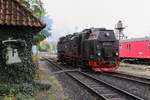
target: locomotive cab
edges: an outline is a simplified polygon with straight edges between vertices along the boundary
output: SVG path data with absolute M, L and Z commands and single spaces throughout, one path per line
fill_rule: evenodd
M 88 38 L 84 40 L 83 44 L 83 48 L 84 54 L 83 52 L 84 57 L 88 60 L 88 64 L 89 66 L 93 66 L 93 70 L 97 71 L 101 70 L 102 71 L 106 71 L 111 70 L 109 71 L 116 69 L 116 66 L 120 65 L 119 64 L 118 60 L 119 60 L 118 54 L 119 50 L 119 43 L 117 39 L 115 37 L 113 30 L 109 30 L 98 28 L 96 29 L 91 29 L 91 32 Z
M 100 31 L 99 34 L 96 46 L 97 51 L 100 52 L 101 52 L 101 56 L 105 59 L 112 60 L 112 58 L 114 58 L 118 60 L 119 59 L 118 55 L 119 49 L 119 42 L 116 38 L 114 34 L 113 30 L 108 30 L 104 31 Z M 98 55 L 100 55 L 99 53 Z M 99 50 L 100 49 L 102 50 Z

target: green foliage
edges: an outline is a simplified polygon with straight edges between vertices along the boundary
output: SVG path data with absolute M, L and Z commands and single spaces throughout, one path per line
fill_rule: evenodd
M 34 86 L 39 90 L 48 90 L 51 86 L 51 85 L 47 83 L 43 83 L 36 81 L 34 81 Z
M 35 15 L 41 18 L 45 16 L 46 12 L 44 8 L 43 9 L 43 4 L 41 0 L 20 0 L 22 3 L 32 10 Z M 49 36 L 50 36 L 50 33 L 48 32 L 50 29 L 51 28 L 47 28 L 41 31 L 41 32 L 34 36 L 33 40 L 33 44 L 35 45 L 39 44 L 39 42 L 45 39 Z
M 45 16 L 46 13 L 44 7 L 43 9 L 43 4 L 41 0 L 20 0 L 24 5 L 31 9 L 36 16 L 41 17 Z
M 31 82 L 33 83 L 29 83 L 15 84 L 0 84 L 0 97 L 5 97 L 6 96 L 5 100 L 13 100 L 10 98 L 14 97 L 18 100 L 28 99 L 36 96 L 37 92 L 38 92 L 42 90 L 46 90 L 50 88 L 52 86 L 48 84 L 45 84 L 37 82 Z M 1 100 L 1 98 L 0 99 Z
M 33 45 L 40 45 L 38 44 L 49 36 L 52 35 L 47 31 L 51 31 L 50 30 L 49 28 L 45 29 L 44 29 L 38 34 L 33 37 Z
M 48 42 L 47 41 L 43 41 L 38 45 L 39 47 L 39 51 L 48 51 L 50 48 L 50 46 Z
M 7 96 L 7 100 L 11 100 L 11 97 L 14 96 L 18 98 L 18 100 L 22 100 L 24 98 L 29 98 L 35 96 L 39 88 L 38 88 L 33 84 L 33 80 L 34 80 L 36 76 L 36 72 L 37 68 L 32 62 L 32 52 L 33 38 L 35 39 L 33 43 L 37 43 L 42 40 L 46 38 L 47 35 L 41 33 L 36 36 L 33 36 L 33 34 L 29 32 L 23 32 L 22 30 L 16 29 L 12 29 L 14 30 L 9 30 L 9 31 L 14 39 L 20 39 L 25 41 L 27 46 L 19 46 L 17 47 L 19 56 L 22 62 L 21 64 L 17 64 L 7 65 L 6 62 L 6 47 L 0 42 L 0 81 L 0 96 Z M 41 0 L 19 0 L 22 1 L 28 8 L 32 8 L 36 15 L 40 16 L 40 17 L 44 15 L 45 13 L 45 12 L 42 6 Z M 33 3 L 34 1 L 34 5 Z M 41 11 L 38 11 L 39 10 Z M 26 28 L 25 29 L 26 31 Z M 0 99 L 1 100 L 1 97 Z
M 33 87 L 31 83 L 32 83 L 36 76 L 36 66 L 32 63 L 31 54 L 32 43 L 33 35 L 29 33 L 23 34 L 18 33 L 20 32 L 15 32 L 15 34 L 13 34 L 13 37 L 16 39 L 21 39 L 26 41 L 27 46 L 24 47 L 18 46 L 18 53 L 20 58 L 22 62 L 23 63 L 19 64 L 6 65 L 6 57 L 5 59 L 6 53 L 6 48 L 1 43 L 0 48 L 0 60 L 1 58 L 0 67 L 0 95 L 3 96 L 8 96 L 8 99 L 13 93 L 13 96 L 20 97 L 27 97 L 35 96 L 36 94 L 37 88 Z
M 40 42 L 41 43 L 37 46 L 39 47 L 39 51 L 49 51 L 50 52 L 58 50 L 57 49 L 57 43 L 55 42 L 51 42 L 44 41 Z
M 22 82 L 32 81 L 36 75 L 36 67 L 32 62 L 32 57 L 31 59 L 32 51 L 31 53 L 32 47 L 32 43 L 33 35 L 29 33 L 30 34 L 21 34 L 22 32 L 21 33 L 17 32 L 11 36 L 15 37 L 13 38 L 25 40 L 27 45 L 28 46 L 24 47 L 19 46 L 17 47 L 19 56 L 22 62 L 21 64 L 16 64 L 8 65 L 4 62 L 6 62 L 6 47 L 1 45 L 0 48 L 0 60 L 1 58 L 0 67 L 0 81 L 3 80 L 2 82 L 5 83 L 9 82 L 13 83 L 17 83 Z
M 0 84 L 0 96 L 15 97 L 19 100 L 22 100 L 26 98 L 30 98 L 36 96 L 36 94 L 38 90 L 38 89 L 33 86 L 32 84 L 28 83 L 23 83 L 21 84 Z
M 40 42 L 41 41 L 45 39 L 46 37 L 46 36 L 42 34 L 39 34 L 35 35 L 33 39 L 33 43 L 34 45 L 38 45 Z
M 57 49 L 57 43 L 55 42 L 51 42 L 49 43 L 50 47 L 50 50 L 48 51 L 56 51 Z

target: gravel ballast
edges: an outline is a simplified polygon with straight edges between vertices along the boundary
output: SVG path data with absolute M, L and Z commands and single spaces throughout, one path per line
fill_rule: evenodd
M 64 90 L 67 95 L 68 93 L 68 100 L 98 100 L 98 98 L 97 98 L 92 94 L 91 94 L 86 90 L 85 89 L 85 88 L 81 86 L 74 80 L 70 77 L 64 73 L 60 73 L 56 75 L 57 77 L 57 78 L 62 85 Z M 53 68 L 56 66 L 47 63 L 48 67 L 49 65 L 49 70 L 53 71 L 51 72 L 56 72 L 56 69 Z

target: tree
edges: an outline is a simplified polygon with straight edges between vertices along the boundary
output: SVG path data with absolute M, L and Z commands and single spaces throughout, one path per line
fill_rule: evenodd
M 46 13 L 45 8 L 44 10 L 43 4 L 41 0 L 20 0 L 24 5 L 32 10 L 34 14 L 42 19 L 45 17 Z M 36 35 L 34 36 L 33 40 L 33 44 L 36 45 L 40 43 L 40 41 L 44 40 L 45 39 L 52 34 L 50 32 L 51 28 L 50 27 L 52 26 L 48 27 L 47 27 L 40 32 Z
M 20 0 L 23 4 L 32 10 L 36 16 L 41 17 L 45 16 L 46 13 L 44 7 L 43 9 L 43 4 L 41 0 Z
M 50 46 L 48 42 L 46 41 L 42 41 L 41 43 L 40 41 L 39 48 L 40 46 L 39 50 L 42 51 L 48 51 L 50 48 Z

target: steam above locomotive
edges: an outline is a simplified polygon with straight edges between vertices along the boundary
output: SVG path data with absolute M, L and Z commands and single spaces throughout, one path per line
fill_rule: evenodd
M 91 29 L 86 29 L 81 32 L 77 33 L 75 33 L 72 35 L 68 35 L 64 37 L 61 37 L 58 43 L 58 58 L 60 62 L 72 65 L 73 66 L 86 67 L 90 67 L 92 70 L 97 71 L 112 71 L 116 69 L 119 65 L 119 46 L 119 42 L 116 38 L 113 30 L 108 30 L 104 28 L 89 28 Z

